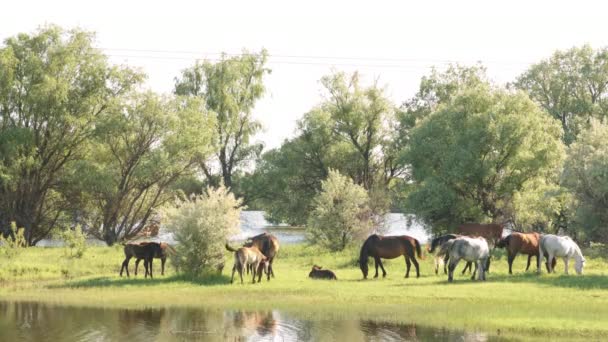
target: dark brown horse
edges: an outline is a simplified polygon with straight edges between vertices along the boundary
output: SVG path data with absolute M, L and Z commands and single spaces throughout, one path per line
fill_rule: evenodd
M 247 247 L 257 247 L 264 255 L 268 261 L 268 265 L 267 280 L 270 281 L 270 274 L 274 279 L 273 263 L 274 259 L 277 255 L 279 250 L 279 240 L 273 235 L 265 232 L 263 233 L 249 238 L 247 242 L 242 246 Z M 262 278 L 262 273 L 258 270 L 259 277 L 258 281 Z M 249 269 L 246 270 L 249 272 Z
M 175 254 L 175 250 L 168 244 L 164 242 L 160 242 L 160 253 L 155 255 L 154 254 L 154 258 L 162 260 L 161 261 L 161 275 L 164 275 L 164 272 L 166 260 L 169 253 Z M 137 258 L 135 264 L 135 270 L 134 274 L 137 275 L 138 273 L 138 265 L 142 258 Z M 142 242 L 138 245 L 142 245 L 150 243 L 151 242 Z
M 412 262 L 416 268 L 417 277 L 419 277 L 419 266 L 415 256 L 415 250 L 421 259 L 421 252 L 420 243 L 416 239 L 406 235 L 400 236 L 381 236 L 374 234 L 369 237 L 364 243 L 361 249 L 359 262 L 361 270 L 365 279 L 367 279 L 368 271 L 368 257 L 374 257 L 376 272 L 374 278 L 378 278 L 378 265 L 382 270 L 384 278 L 387 274 L 381 262 L 381 258 L 388 259 L 393 259 L 403 255 L 405 259 L 407 268 L 405 278 L 409 277 L 409 273 Z
M 501 224 L 488 224 L 470 223 L 462 224 L 456 228 L 456 233 L 467 236 L 472 237 L 483 237 L 491 244 L 495 245 L 502 237 L 503 230 L 504 226 Z
M 337 278 L 334 272 L 330 270 L 324 269 L 323 270 L 321 266 L 313 265 L 311 272 L 309 273 L 309 277 L 315 279 L 320 279 L 337 280 Z
M 446 242 L 451 240 L 462 236 L 463 235 L 451 234 L 446 234 L 433 239 L 430 246 L 427 250 L 430 253 L 434 253 L 436 249 L 442 245 Z M 447 266 L 449 258 L 449 254 L 446 253 L 443 257 L 444 270 L 444 274 L 447 274 Z M 467 262 L 464 269 L 463 268 L 462 274 L 464 274 L 468 269 L 470 274 L 472 267 L 472 262 Z M 435 274 L 438 274 L 439 258 L 442 256 L 437 255 L 435 259 Z
M 538 264 L 540 234 L 535 232 L 531 233 L 525 233 L 513 232 L 513 233 L 500 240 L 495 246 L 499 248 L 506 248 L 508 257 L 509 274 L 512 274 L 512 264 L 517 254 L 519 253 L 528 255 L 526 271 L 529 269 L 532 256 L 535 256 Z M 555 257 L 552 261 L 553 268 L 556 263 Z
M 122 264 L 120 272 L 120 276 L 122 276 L 123 270 L 126 270 L 127 275 L 129 278 L 129 273 L 128 266 L 130 259 L 133 257 L 144 260 L 144 266 L 146 271 L 145 276 L 147 279 L 148 273 L 152 279 L 152 268 L 153 258 L 157 255 L 162 254 L 162 250 L 160 244 L 155 242 L 150 242 L 143 244 L 128 244 L 124 245 L 124 249 L 125 259 Z

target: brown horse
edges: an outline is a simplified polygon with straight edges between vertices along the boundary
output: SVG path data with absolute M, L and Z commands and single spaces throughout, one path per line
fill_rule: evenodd
M 124 249 L 125 259 L 122 264 L 120 272 L 120 277 L 125 269 L 128 277 L 129 277 L 128 263 L 132 257 L 144 260 L 144 266 L 146 271 L 145 276 L 147 279 L 148 273 L 152 279 L 152 265 L 154 256 L 162 253 L 162 251 L 159 243 L 154 242 L 150 242 L 145 244 L 128 244 L 124 245 Z
M 393 259 L 403 255 L 405 259 L 407 268 L 405 278 L 409 277 L 409 273 L 412 261 L 416 269 L 417 277 L 419 277 L 419 266 L 415 256 L 415 250 L 421 259 L 421 250 L 419 241 L 407 235 L 399 236 L 381 236 L 374 234 L 369 237 L 364 243 L 361 249 L 359 262 L 361 270 L 365 279 L 367 279 L 368 271 L 368 265 L 367 261 L 370 256 L 374 258 L 376 272 L 374 278 L 378 278 L 378 265 L 382 270 L 384 278 L 387 274 L 381 262 L 381 258 L 389 259 Z
M 501 224 L 488 224 L 469 223 L 462 224 L 455 229 L 458 234 L 465 235 L 471 237 L 483 237 L 490 243 L 494 245 L 502 238 L 502 235 L 504 226 Z
M 532 256 L 535 256 L 538 264 L 540 234 L 535 232 L 531 233 L 525 233 L 513 232 L 513 233 L 500 240 L 495 246 L 499 248 L 506 248 L 508 257 L 509 274 L 512 274 L 512 264 L 517 254 L 519 253 L 528 255 L 526 271 L 529 269 Z M 555 257 L 552 261 L 553 268 L 556 263 Z M 548 263 L 547 268 L 548 270 Z
M 169 253 L 175 253 L 175 250 L 168 244 L 164 242 L 160 242 L 160 253 L 154 255 L 154 258 L 162 260 L 161 261 L 161 275 L 164 275 L 164 272 L 166 260 Z M 137 258 L 135 264 L 135 270 L 134 274 L 137 275 L 138 273 L 138 265 L 142 258 Z M 142 242 L 138 245 L 142 245 L 150 243 L 151 242 Z
M 320 279 L 337 280 L 337 278 L 334 272 L 330 270 L 324 269 L 322 269 L 322 266 L 313 265 L 311 272 L 309 273 L 309 277 L 315 279 Z
M 273 262 L 279 250 L 279 240 L 273 235 L 265 232 L 263 233 L 249 238 L 247 242 L 242 246 L 247 247 L 257 247 L 264 255 L 268 261 L 268 265 L 267 280 L 270 281 L 270 274 L 273 278 L 275 277 L 273 269 Z M 259 277 L 258 281 L 261 280 L 262 274 L 259 269 L 257 271 Z M 247 272 L 251 271 L 248 267 Z

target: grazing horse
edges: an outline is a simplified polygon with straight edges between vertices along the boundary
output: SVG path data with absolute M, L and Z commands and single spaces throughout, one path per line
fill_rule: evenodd
M 264 254 L 268 260 L 268 265 L 267 280 L 270 281 L 270 274 L 273 278 L 275 277 L 273 269 L 273 262 L 279 250 L 279 244 L 278 239 L 273 235 L 265 232 L 263 233 L 249 238 L 247 242 L 242 246 L 247 247 L 255 247 L 259 250 Z M 261 278 L 262 273 L 258 271 L 259 276 L 258 283 Z M 246 271 L 248 272 L 250 271 L 249 266 Z
M 504 227 L 502 224 L 488 224 L 469 223 L 462 224 L 455 229 L 458 234 L 465 235 L 471 237 L 482 237 L 494 245 L 501 239 Z
M 453 282 L 453 273 L 455 268 L 460 260 L 461 259 L 471 262 L 475 262 L 477 265 L 477 270 L 473 272 L 472 280 L 475 280 L 475 272 L 479 270 L 478 279 L 481 280 L 486 280 L 485 275 L 486 269 L 488 265 L 490 255 L 487 241 L 481 237 L 474 238 L 466 237 L 461 237 L 447 241 L 442 245 L 440 253 L 444 254 L 445 253 L 449 254 L 449 268 L 448 281 Z
M 568 262 L 570 258 L 574 258 L 575 262 L 575 270 L 578 275 L 582 274 L 584 265 L 586 261 L 578 245 L 568 236 L 558 236 L 550 234 L 540 236 L 539 247 L 539 253 L 540 257 L 537 263 L 537 272 L 540 273 L 540 265 L 544 257 L 547 257 L 547 260 L 552 260 L 553 258 L 562 257 L 565 265 L 565 274 L 568 274 Z M 547 262 L 548 273 L 554 272 L 554 269 Z
M 432 240 L 430 248 L 427 251 L 430 253 L 434 253 L 435 249 L 440 246 L 444 243 L 448 241 L 462 236 L 463 235 L 451 234 L 447 234 L 438 237 Z M 438 269 L 442 256 L 443 258 L 444 274 L 447 274 L 447 264 L 449 259 L 449 255 L 445 254 L 444 256 L 437 253 L 435 257 L 435 274 L 438 274 Z M 471 270 L 472 266 L 472 262 L 468 262 L 462 272 L 463 275 L 467 269 Z
M 129 277 L 128 263 L 132 257 L 136 257 L 138 259 L 144 259 L 144 266 L 146 271 L 145 276 L 147 279 L 148 273 L 152 279 L 152 268 L 153 258 L 157 255 L 161 254 L 162 252 L 161 248 L 159 243 L 153 242 L 143 244 L 128 244 L 124 245 L 124 249 L 125 259 L 122 264 L 120 272 L 121 277 L 124 269 L 125 271 L 126 269 L 127 277 Z
M 517 254 L 519 253 L 528 255 L 526 271 L 529 269 L 531 263 L 531 259 L 534 255 L 538 264 L 538 259 L 540 234 L 535 232 L 531 233 L 525 233 L 513 232 L 513 233 L 501 239 L 495 246 L 499 248 L 506 248 L 508 257 L 509 274 L 512 274 L 512 264 Z M 554 257 L 551 265 L 554 269 L 556 261 Z M 547 264 L 547 271 L 549 268 Z
M 338 280 L 334 272 L 330 270 L 322 269 L 322 266 L 313 265 L 311 272 L 309 274 L 309 278 L 318 279 Z
M 164 272 L 166 260 L 169 253 L 175 254 L 175 250 L 168 244 L 164 242 L 160 242 L 160 253 L 154 255 L 154 258 L 162 260 L 161 261 L 161 275 L 164 275 Z M 135 262 L 135 270 L 134 274 L 137 275 L 138 271 L 138 265 L 142 258 L 137 258 Z M 142 242 L 138 244 L 141 245 L 147 244 L 150 242 Z
M 392 259 L 403 255 L 405 259 L 407 268 L 405 277 L 408 278 L 411 265 L 413 262 L 416 269 L 417 277 L 419 277 L 419 266 L 415 256 L 415 251 L 417 252 L 418 258 L 422 258 L 420 245 L 417 239 L 405 235 L 401 236 L 381 236 L 373 234 L 365 241 L 361 249 L 359 262 L 361 270 L 365 279 L 367 279 L 368 271 L 368 257 L 373 257 L 375 261 L 375 266 L 376 272 L 374 278 L 378 278 L 378 265 L 382 270 L 384 278 L 387 274 L 381 262 L 381 258 Z
M 231 283 L 233 283 L 235 271 L 238 271 L 242 284 L 243 282 L 243 273 L 248 266 L 252 264 L 252 271 L 253 275 L 252 282 L 254 284 L 257 273 L 262 271 L 262 269 L 267 273 L 269 272 L 268 267 L 268 260 L 260 250 L 256 247 L 241 247 L 237 249 L 230 247 L 226 242 L 225 247 L 228 251 L 234 252 L 235 258 L 234 265 L 232 271 Z M 257 280 L 260 282 L 261 277 Z

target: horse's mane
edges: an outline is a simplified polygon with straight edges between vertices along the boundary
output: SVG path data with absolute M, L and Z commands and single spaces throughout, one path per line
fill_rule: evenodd
M 369 251 L 371 243 L 374 241 L 378 241 L 380 238 L 377 234 L 373 234 L 368 237 L 365 241 L 361 248 L 360 252 L 360 256 L 359 260 L 360 264 L 366 263 L 369 255 Z
M 431 248 L 428 252 L 433 253 L 437 247 L 450 240 L 459 237 L 459 235 L 455 234 L 447 234 L 438 237 L 432 240 L 431 244 Z

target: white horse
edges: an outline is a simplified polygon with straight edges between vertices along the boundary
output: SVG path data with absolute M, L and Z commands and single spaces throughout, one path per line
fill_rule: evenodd
M 551 260 L 555 257 L 562 257 L 565 265 L 565 274 L 568 274 L 568 262 L 570 258 L 574 258 L 575 262 L 575 269 L 577 274 L 582 274 L 583 268 L 585 263 L 585 259 L 578 245 L 568 236 L 558 236 L 550 234 L 542 235 L 539 242 L 539 258 L 537 262 L 537 273 L 541 272 L 540 266 L 545 257 L 549 260 Z M 554 272 L 551 262 L 547 265 L 549 273 Z
M 478 280 L 485 280 L 485 273 L 487 269 L 490 255 L 487 241 L 481 237 L 473 238 L 463 236 L 446 242 L 442 245 L 439 254 L 443 255 L 447 253 L 449 256 L 449 266 L 448 281 L 453 282 L 453 272 L 461 258 L 468 262 L 476 262 L 478 272 L 479 270 Z M 471 279 L 475 280 L 475 272 L 474 272 Z

